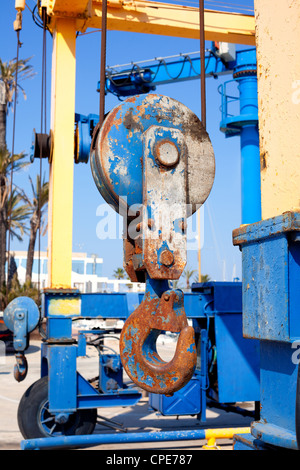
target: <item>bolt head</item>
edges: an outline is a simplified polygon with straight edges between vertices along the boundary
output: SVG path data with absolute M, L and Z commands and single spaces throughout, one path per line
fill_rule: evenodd
M 179 162 L 179 152 L 177 146 L 171 141 L 167 140 L 163 140 L 163 141 L 158 142 L 155 148 L 156 153 L 156 157 L 160 164 L 167 167 L 171 167 L 175 165 Z
M 161 254 L 160 255 L 160 260 L 161 264 L 162 264 L 167 267 L 171 266 L 174 262 L 174 256 L 172 252 L 168 250 L 163 250 Z

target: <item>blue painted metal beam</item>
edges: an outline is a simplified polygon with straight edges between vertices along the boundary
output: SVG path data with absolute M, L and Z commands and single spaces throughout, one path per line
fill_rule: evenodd
M 106 91 L 116 95 L 119 97 L 131 96 L 155 90 L 157 86 L 176 82 L 180 82 L 198 79 L 200 78 L 200 53 L 194 53 L 190 54 L 181 54 L 172 58 L 156 58 L 152 63 L 146 60 L 143 64 L 134 62 L 130 68 L 118 71 L 117 66 L 106 69 Z M 231 72 L 234 66 L 234 62 L 225 63 L 216 53 L 213 49 L 207 52 L 205 60 L 205 69 L 207 77 L 217 77 Z M 101 87 L 98 82 L 98 89 Z
M 90 447 L 98 445 L 107 444 L 137 443 L 148 442 L 186 441 L 187 440 L 199 440 L 207 438 L 205 429 L 198 429 L 200 430 L 152 432 L 140 432 L 124 434 L 119 433 L 112 434 L 73 436 L 65 436 L 49 438 L 43 438 L 27 440 L 23 440 L 21 443 L 21 450 L 36 450 L 78 447 Z

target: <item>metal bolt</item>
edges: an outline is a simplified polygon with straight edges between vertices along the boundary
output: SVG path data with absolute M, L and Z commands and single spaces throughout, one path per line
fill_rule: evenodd
M 16 314 L 16 319 L 19 320 L 23 320 L 25 316 L 24 312 L 20 311 L 17 311 Z
M 186 232 L 187 228 L 187 224 L 185 220 L 183 220 L 179 222 L 179 225 L 183 233 Z
M 69 415 L 65 413 L 60 413 L 55 416 L 55 422 L 60 423 L 58 424 L 63 424 L 67 423 L 68 419 L 69 419 Z
M 160 256 L 160 261 L 163 265 L 167 267 L 171 266 L 174 262 L 174 256 L 172 252 L 168 250 L 163 250 Z
M 179 159 L 179 152 L 177 147 L 173 142 L 166 140 L 165 140 L 161 142 L 158 142 L 155 149 L 156 151 L 156 156 L 159 162 L 163 165 L 167 167 L 171 167 L 178 163 Z

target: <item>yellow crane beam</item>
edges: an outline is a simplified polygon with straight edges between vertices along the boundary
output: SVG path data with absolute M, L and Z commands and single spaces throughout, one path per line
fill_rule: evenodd
M 71 18 L 59 18 L 56 22 L 53 38 L 52 69 L 51 110 L 51 126 L 53 150 L 50 166 L 49 183 L 48 245 L 49 262 L 48 260 L 49 288 L 71 288 L 73 216 L 73 183 L 74 161 L 74 131 L 75 97 L 76 53 L 76 36 L 75 21 Z
M 197 39 L 199 38 L 199 9 L 194 7 L 142 0 L 107 0 L 107 29 L 132 32 Z M 255 23 L 254 16 L 210 10 L 205 10 L 205 39 L 210 40 L 249 45 L 255 45 Z M 57 18 L 66 17 L 76 19 L 76 29 L 82 32 L 89 28 L 100 29 L 102 18 L 102 0 L 43 0 L 47 8 L 47 13 L 51 20 L 49 28 L 53 27 Z

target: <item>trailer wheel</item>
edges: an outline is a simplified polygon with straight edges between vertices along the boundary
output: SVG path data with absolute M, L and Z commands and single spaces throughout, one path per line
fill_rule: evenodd
M 48 398 L 48 378 L 47 376 L 40 379 L 30 386 L 24 394 L 20 402 L 18 409 L 18 425 L 24 439 L 29 439 L 60 436 L 92 434 L 96 425 L 97 413 L 97 409 L 78 410 L 69 417 L 68 421 L 64 424 L 55 423 L 55 417 L 48 410 L 49 405 Z

